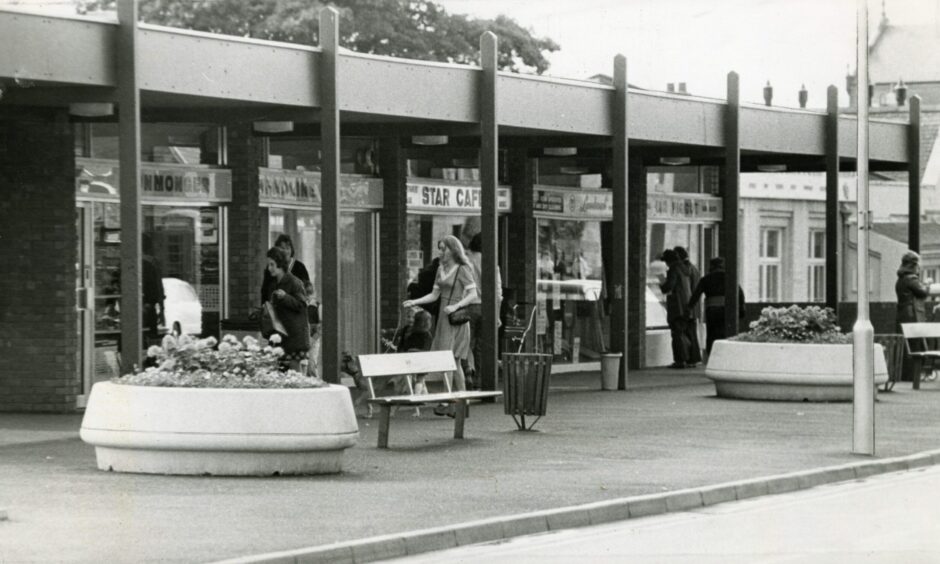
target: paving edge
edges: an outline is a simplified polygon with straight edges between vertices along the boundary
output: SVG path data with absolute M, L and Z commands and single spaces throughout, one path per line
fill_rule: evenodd
M 915 469 L 940 464 L 940 450 L 931 450 L 908 456 L 828 467 L 688 489 L 604 501 L 527 513 L 497 517 L 434 528 L 411 531 L 286 551 L 261 554 L 221 561 L 216 564 L 275 564 L 360 563 L 412 555 L 558 530 L 609 523 L 629 519 L 697 509 L 721 503 L 803 490 L 826 484 L 867 478 L 874 475 Z

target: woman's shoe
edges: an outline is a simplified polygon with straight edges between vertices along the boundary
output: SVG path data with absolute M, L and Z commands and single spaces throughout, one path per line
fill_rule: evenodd
M 434 414 L 438 416 L 447 416 L 454 417 L 453 413 L 452 406 L 445 404 L 438 404 L 433 410 Z

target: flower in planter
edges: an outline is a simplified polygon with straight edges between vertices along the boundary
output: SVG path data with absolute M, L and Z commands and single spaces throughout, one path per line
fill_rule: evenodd
M 249 336 L 240 341 L 231 335 L 225 335 L 220 343 L 215 338 L 197 339 L 187 335 L 176 337 L 167 334 L 160 346 L 151 346 L 146 352 L 152 366 L 112 380 L 119 384 L 172 387 L 228 388 L 319 388 L 327 385 L 321 378 L 307 376 L 293 370 L 281 371 L 279 360 L 285 353 L 278 345 L 281 337 L 274 335 L 264 347 L 255 339 Z
M 774 342 L 832 344 L 851 343 L 851 334 L 842 334 L 833 309 L 816 306 L 801 307 L 793 305 L 789 307 L 767 307 L 762 310 L 760 318 L 750 324 L 750 330 L 733 338 L 733 340 L 749 342 Z

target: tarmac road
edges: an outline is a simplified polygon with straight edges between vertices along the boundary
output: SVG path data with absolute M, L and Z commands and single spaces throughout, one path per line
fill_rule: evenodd
M 391 561 L 406 563 L 453 563 L 470 562 L 505 563 L 620 562 L 669 564 L 802 563 L 900 563 L 911 564 L 940 562 L 940 468 L 933 468 L 881 475 L 862 480 L 820 487 L 805 491 L 725 504 L 699 510 L 620 522 L 614 524 L 522 537 L 499 544 L 480 545 Z

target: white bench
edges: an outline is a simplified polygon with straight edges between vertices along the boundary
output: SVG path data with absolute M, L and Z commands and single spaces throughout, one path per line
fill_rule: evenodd
M 414 391 L 413 376 L 420 374 L 439 372 L 449 373 L 457 369 L 456 362 L 451 351 L 428 351 L 403 353 L 358 355 L 358 359 L 361 376 L 367 379 L 370 394 L 369 403 L 379 405 L 381 412 L 378 439 L 378 448 L 388 448 L 388 439 L 391 410 L 393 406 L 412 406 L 417 407 L 428 404 L 446 403 L 455 405 L 455 423 L 454 438 L 462 439 L 469 400 L 499 397 L 503 392 L 491 391 L 452 391 L 450 378 L 444 377 L 447 392 L 431 394 L 416 395 Z M 376 397 L 372 379 L 390 377 L 405 376 L 410 394 L 386 397 Z
M 931 348 L 929 340 L 940 339 L 940 323 L 932 322 L 919 322 L 915 323 L 902 323 L 901 327 L 905 339 L 906 353 L 913 359 L 912 386 L 914 390 L 920 389 L 921 375 L 925 359 L 940 360 L 940 351 Z M 912 341 L 918 342 L 920 347 L 919 351 L 912 351 L 910 346 Z

